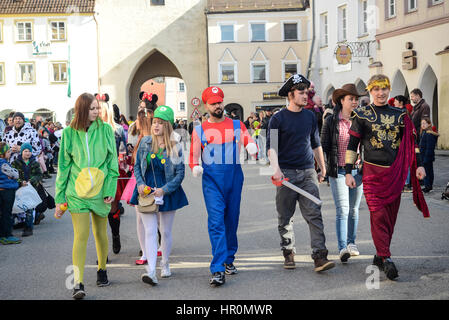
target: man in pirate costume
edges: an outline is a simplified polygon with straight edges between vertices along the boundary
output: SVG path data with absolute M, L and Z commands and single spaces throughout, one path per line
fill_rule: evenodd
M 224 93 L 220 88 L 214 86 L 205 89 L 202 95 L 202 99 L 206 109 L 211 116 L 201 124 L 195 127 L 192 133 L 192 139 L 189 165 L 195 178 L 202 174 L 202 184 L 203 194 L 208 215 L 208 229 L 213 258 L 210 265 L 211 276 L 209 285 L 217 287 L 225 283 L 225 274 L 230 275 L 236 274 L 237 270 L 233 263 L 238 247 L 237 232 L 240 210 L 241 196 L 244 178 L 239 159 L 241 145 L 243 145 L 251 156 L 255 157 L 258 151 L 257 145 L 253 141 L 244 124 L 239 120 L 233 120 L 224 116 L 224 107 L 223 103 Z M 198 163 L 201 157 L 202 163 Z
M 422 212 L 424 217 L 429 217 L 429 211 L 418 181 L 425 177 L 425 171 L 422 166 L 418 148 L 416 144 L 416 131 L 405 110 L 389 106 L 388 101 L 390 90 L 390 81 L 385 75 L 375 75 L 369 80 L 367 88 L 372 98 L 373 104 L 353 110 L 350 132 L 350 139 L 346 154 L 346 183 L 350 188 L 355 187 L 356 183 L 351 173 L 357 158 L 357 149 L 359 145 L 363 146 L 364 153 L 363 172 L 363 189 L 370 213 L 371 231 L 376 252 L 372 263 L 382 269 L 391 281 L 398 277 L 398 270 L 391 259 L 390 246 L 396 220 L 400 205 L 401 194 L 410 167 L 413 190 L 413 199 L 418 209 Z

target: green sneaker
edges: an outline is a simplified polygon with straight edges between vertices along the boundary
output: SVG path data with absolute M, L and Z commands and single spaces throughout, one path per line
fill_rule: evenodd
M 15 244 L 19 244 L 23 241 L 21 239 L 11 236 L 6 238 L 5 237 L 1 238 L 0 239 L 0 243 L 2 243 L 4 245 Z

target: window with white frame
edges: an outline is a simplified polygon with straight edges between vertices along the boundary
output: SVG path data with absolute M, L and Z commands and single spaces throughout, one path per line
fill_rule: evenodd
M 180 82 L 179 85 L 179 92 L 185 92 L 185 83 L 184 82 Z
M 3 21 L 0 21 L 0 43 L 4 42 L 3 41 Z
M 387 0 L 387 16 L 388 18 L 392 18 L 396 16 L 396 0 Z
M 16 22 L 16 32 L 17 30 L 16 37 L 16 41 L 32 41 L 33 39 L 32 40 L 33 27 L 32 22 L 28 21 L 20 21 Z
M 252 66 L 252 73 L 251 71 L 252 77 L 252 82 L 267 82 L 267 65 L 268 64 L 264 63 L 254 62 L 256 63 L 252 63 L 251 68 Z
M 63 21 L 52 21 L 50 22 L 51 32 L 51 40 L 54 41 L 64 41 L 67 39 L 66 34 L 66 23 Z
M 18 62 L 17 75 L 17 83 L 20 84 L 30 84 L 35 83 L 36 76 L 35 73 L 35 67 L 34 62 L 20 62 L 19 64 Z
M 338 41 L 346 41 L 347 39 L 347 8 L 346 6 L 342 6 L 338 8 Z
M 220 25 L 221 37 L 221 42 L 233 42 L 235 41 L 234 32 L 234 25 L 230 24 L 222 24 Z
M 250 24 L 251 36 L 251 41 L 253 42 L 262 41 L 266 41 L 266 32 L 265 23 L 252 23 Z
M 298 63 L 291 63 L 288 62 L 284 63 L 284 81 L 285 81 L 295 74 L 298 74 Z
M 186 103 L 184 102 L 180 102 L 179 105 L 179 111 L 185 111 L 186 109 Z
M 320 15 L 320 23 L 321 41 L 321 47 L 328 46 L 328 16 L 327 12 Z
M 56 83 L 63 83 L 67 82 L 68 77 L 67 74 L 67 62 L 52 62 L 51 65 L 51 82 Z
M 283 24 L 283 37 L 284 41 L 295 41 L 299 39 L 298 34 L 298 23 L 289 22 Z
M 368 34 L 368 1 L 366 0 L 362 0 L 359 2 L 360 6 L 360 10 L 359 17 L 361 18 L 360 25 L 360 35 L 363 35 Z
M 2 62 L 0 62 L 0 85 L 6 84 L 5 83 L 5 72 L 4 63 Z
M 444 2 L 444 0 L 431 0 L 430 4 L 433 5 L 435 5 L 440 4 Z
M 235 64 L 233 63 L 229 64 L 225 64 L 224 63 L 220 64 L 220 83 L 235 83 Z

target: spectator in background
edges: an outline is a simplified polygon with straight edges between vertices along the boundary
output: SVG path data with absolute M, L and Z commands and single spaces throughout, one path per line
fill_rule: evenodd
M 363 97 L 360 97 L 359 102 L 359 106 L 361 107 L 368 106 L 370 104 L 370 100 L 369 97 L 365 96 L 361 96 Z
M 325 107 L 325 109 L 323 115 L 323 121 L 324 123 L 325 119 L 328 115 L 332 115 L 333 113 L 334 107 L 335 109 L 335 104 L 331 98 L 328 103 Z
M 406 107 L 406 105 L 412 106 L 411 105 L 407 103 L 409 102 L 408 99 L 404 96 L 402 95 L 398 95 L 393 98 L 394 100 L 394 106 L 401 109 Z M 412 188 L 410 182 L 410 169 L 406 180 L 406 183 L 404 187 L 403 192 L 412 192 Z M 410 117 L 410 114 L 407 109 L 407 113 Z M 417 135 L 419 134 L 418 132 Z
M 10 159 L 10 163 L 14 162 L 18 158 L 21 153 L 20 149 L 23 143 L 29 143 L 32 147 L 32 155 L 37 158 L 41 152 L 41 145 L 37 131 L 33 129 L 30 123 L 26 123 L 23 113 L 17 112 L 13 116 L 13 126 L 11 130 L 6 133 L 3 140 L 9 145 L 12 151 L 12 154 Z
M 36 157 L 32 154 L 33 148 L 29 143 L 26 142 L 21 145 L 20 149 L 20 153 L 18 157 L 13 161 L 12 166 L 14 168 L 18 171 L 19 175 L 18 183 L 20 187 L 26 186 L 30 184 L 37 190 L 38 186 L 42 181 L 43 178 L 40 164 L 36 161 Z M 34 209 L 30 209 L 25 211 L 26 215 L 25 223 L 25 227 L 21 237 L 29 236 L 33 235 L 33 213 Z
M 439 134 L 433 130 L 432 125 L 430 118 L 426 117 L 421 120 L 421 136 L 419 148 L 420 148 L 421 159 L 426 173 L 424 180 L 424 186 L 423 192 L 428 193 L 432 191 L 434 178 L 433 163 L 435 160 L 435 148 L 437 144 L 437 140 L 439 136 Z
M 16 244 L 21 243 L 20 239 L 13 237 L 12 232 L 13 223 L 12 214 L 12 210 L 15 199 L 15 192 L 19 186 L 17 182 L 19 175 L 17 170 L 11 167 L 8 161 L 11 154 L 9 146 L 4 142 L 0 142 L 0 212 L 1 210 L 0 219 L 0 243 L 5 245 L 10 244 Z
M 312 99 L 313 103 L 314 101 L 314 106 L 312 110 L 310 111 L 313 111 L 317 119 L 317 122 L 319 131 L 320 133 L 322 128 L 323 122 L 323 118 L 324 110 L 322 100 L 318 95 L 314 95 L 314 96 Z
M 421 122 L 424 117 L 430 118 L 430 108 L 429 106 L 422 97 L 423 97 L 422 91 L 420 89 L 416 88 L 411 91 L 410 96 L 412 102 L 414 106 L 411 115 L 412 120 L 416 130 L 417 130 L 418 133 L 421 126 Z M 418 134 L 418 142 L 419 144 L 420 137 Z
M 122 113 L 120 116 L 120 123 L 123 128 L 124 128 L 126 141 L 128 141 L 128 133 L 129 127 L 128 122 L 126 118 Z
M 6 119 L 6 126 L 4 130 L 3 134 L 0 138 L 4 139 L 5 135 L 12 129 L 13 125 L 13 117 L 15 112 L 11 112 Z

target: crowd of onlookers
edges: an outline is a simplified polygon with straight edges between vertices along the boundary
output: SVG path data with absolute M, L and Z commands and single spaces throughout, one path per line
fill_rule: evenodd
M 38 225 L 45 217 L 44 211 L 54 208 L 54 199 L 45 189 L 43 184 L 45 179 L 50 179 L 52 174 L 56 173 L 57 162 L 59 147 L 59 141 L 63 129 L 61 124 L 39 117 L 28 120 L 22 112 L 11 112 L 6 119 L 0 119 L 0 162 L 1 166 L 0 175 L 0 240 L 1 244 L 21 243 L 20 239 L 12 236 L 12 228 L 23 228 L 22 236 L 32 236 L 34 225 Z M 32 209 L 16 206 L 16 191 L 21 187 L 32 186 L 42 200 L 39 206 Z

